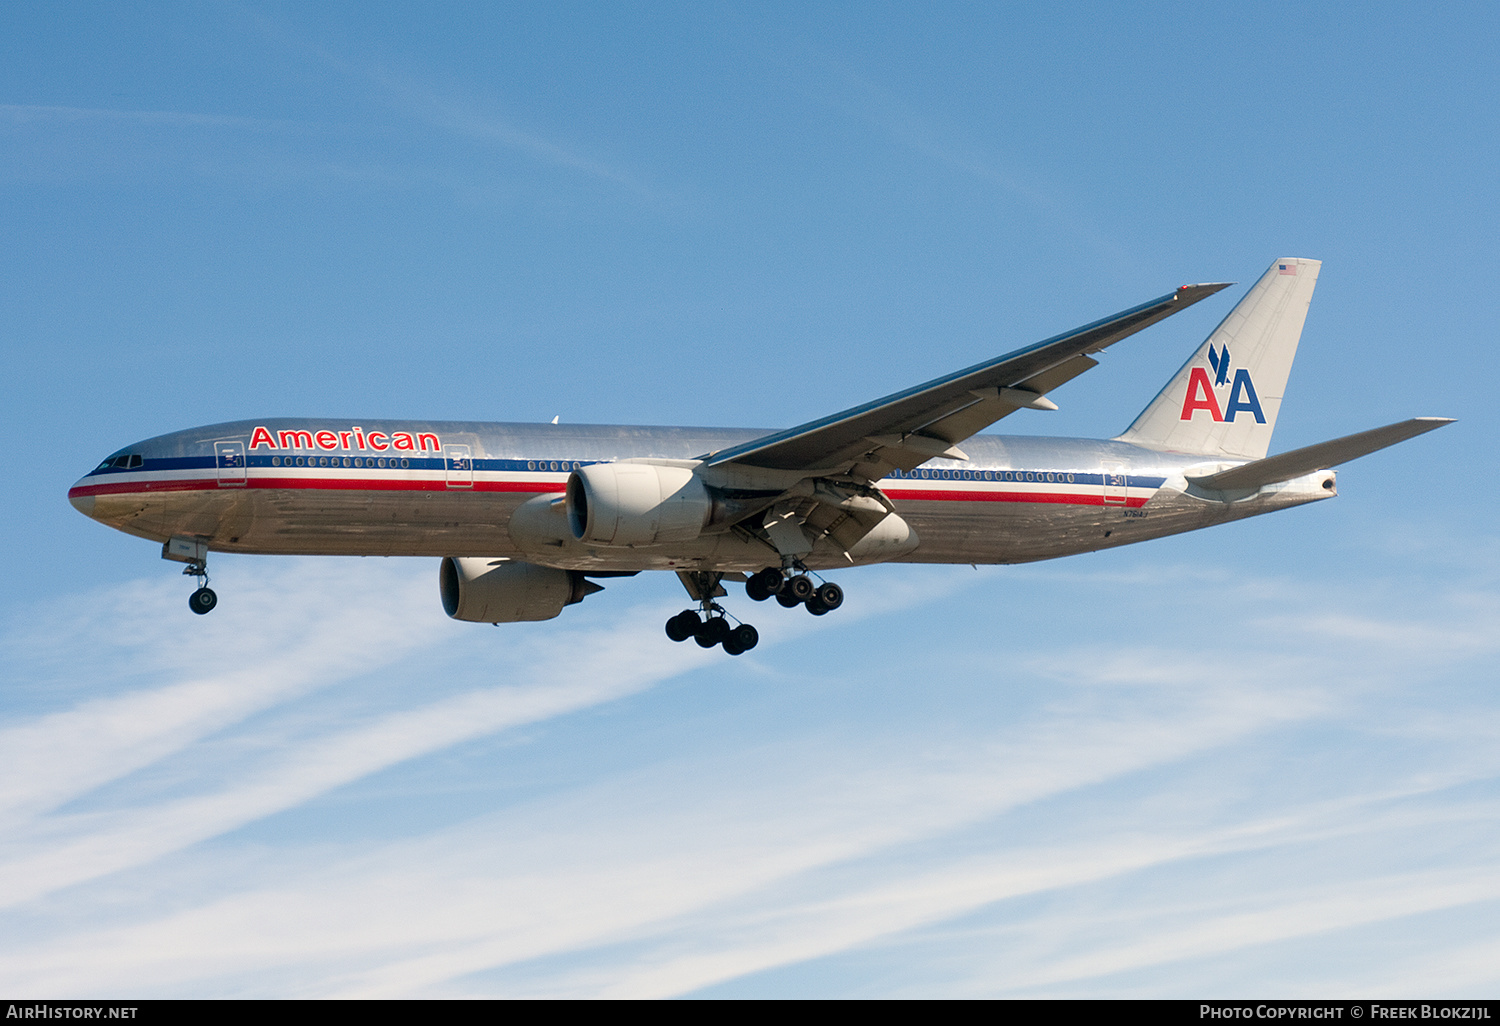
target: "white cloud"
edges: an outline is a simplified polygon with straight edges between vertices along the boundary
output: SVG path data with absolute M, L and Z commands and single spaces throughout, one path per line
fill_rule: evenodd
M 38 618 L 48 624 L 37 640 L 61 655 L 62 666 L 51 668 L 109 692 L 112 683 L 136 671 L 178 678 L 158 685 L 85 700 L 65 709 L 0 727 L 0 818 L 35 815 L 161 759 L 262 709 L 396 660 L 424 641 L 407 623 L 413 581 L 378 567 L 373 575 L 330 566 L 315 577 L 303 567 L 239 590 L 212 619 L 185 627 L 186 611 L 180 587 L 135 584 L 93 595 L 80 602 L 58 603 Z M 328 604 L 323 597 L 331 593 L 352 596 L 351 601 Z M 10 645 L 14 658 L 25 658 L 21 645 Z
M 151 771 L 176 766 L 171 785 L 113 796 L 87 791 L 142 766 L 124 750 L 63 785 L 6 780 L 23 799 L 6 857 L 11 922 L 30 924 L 25 946 L 0 944 L 0 980 L 59 993 L 386 995 L 511 994 L 671 995 L 748 980 L 756 974 L 927 943 L 926 955 L 870 992 L 1026 992 L 1117 992 L 1161 968 L 1493 899 L 1493 809 L 1451 796 L 1494 777 L 1493 744 L 1472 729 L 1473 710 L 1430 709 L 1421 731 L 1392 744 L 1388 729 L 1430 682 L 1411 675 L 1416 654 L 1369 643 L 1370 629 L 1321 630 L 1311 612 L 1345 625 L 1361 616 L 1358 600 L 1303 595 L 1306 631 L 1246 616 L 1230 638 L 1148 632 L 1132 646 L 1056 647 L 950 634 L 928 649 L 923 671 L 959 689 L 952 706 L 908 701 L 893 718 L 839 702 L 927 691 L 925 682 L 862 655 L 856 640 L 909 628 L 923 601 L 972 583 L 971 604 L 993 603 L 1012 581 L 964 572 L 914 573 L 899 596 L 872 579 L 848 617 L 781 619 L 755 654 L 737 662 L 660 639 L 660 610 L 585 605 L 560 621 L 504 633 L 413 616 L 431 604 L 430 581 L 399 569 L 377 589 L 344 581 L 357 621 L 385 603 L 384 660 L 345 665 L 337 719 L 321 722 L 301 710 L 314 693 L 268 685 L 254 704 L 228 705 L 218 691 L 154 733 L 131 723 L 167 705 L 172 684 L 78 704 L 79 724 L 100 719 L 99 702 L 154 698 L 108 708 L 160 750 Z M 576 726 L 527 736 L 523 747 L 463 757 L 501 777 L 536 757 L 568 779 L 509 797 L 475 794 L 473 811 L 424 829 L 340 840 L 261 827 L 248 839 L 231 832 L 286 809 L 341 810 L 326 796 L 379 772 L 542 721 Z M 802 644 L 775 645 L 814 630 L 857 687 L 798 662 Z M 334 639 L 334 613 L 303 607 L 285 613 L 307 636 Z M 363 709 L 353 700 L 374 674 L 409 683 Z M 949 945 L 943 938 L 974 915 L 1006 924 Z M 240 667 L 275 666 L 286 646 L 273 638 Z M 646 694 L 653 684 L 691 670 L 697 686 Z M 293 594 L 315 570 L 302 568 L 266 590 Z M 1264 609 L 1265 584 L 1226 611 Z M 65 711 L 11 729 L 62 729 Z M 576 714 L 609 703 L 615 712 L 590 727 Z M 1177 584 L 1176 603 L 1193 611 L 1202 593 Z M 57 790 L 88 797 L 88 807 L 57 807 Z M 1413 624 L 1419 632 L 1468 629 L 1451 623 Z M 1221 872 L 1236 878 L 1234 895 L 1215 890 Z M 611 737 L 607 757 L 579 745 Z
M 98 673 L 115 658 L 126 637 L 149 669 L 180 673 L 190 679 L 97 699 L 0 729 L 0 812 L 11 826 L 0 848 L 0 906 L 24 901 L 153 859 L 290 807 L 401 762 L 501 731 L 609 702 L 722 656 L 689 645 L 662 644 L 656 607 L 633 609 L 608 627 L 518 626 L 509 630 L 535 632 L 491 657 L 490 669 L 504 686 L 468 689 L 363 720 L 350 729 L 300 731 L 257 738 L 258 762 L 241 750 L 231 781 L 187 787 L 188 792 L 47 815 L 65 803 L 169 758 L 272 707 L 389 665 L 418 650 L 458 644 L 473 648 L 482 626 L 450 624 L 434 616 L 431 576 L 408 567 L 355 564 L 320 566 L 305 564 L 236 590 L 213 618 L 192 623 L 198 635 L 185 643 L 179 589 L 134 585 L 81 604 L 88 613 L 51 621 L 51 642 L 77 652 L 76 672 Z M 872 610 L 928 597 L 952 578 L 932 574 L 869 604 Z M 817 621 L 800 617 L 787 622 L 778 636 L 791 638 L 818 627 Z M 208 665 L 235 667 L 216 674 L 200 674 Z M 329 593 L 348 597 L 329 605 Z

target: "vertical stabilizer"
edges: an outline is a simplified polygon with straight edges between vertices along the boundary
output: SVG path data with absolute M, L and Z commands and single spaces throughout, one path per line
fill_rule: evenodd
M 1321 264 L 1317 259 L 1284 258 L 1277 260 L 1119 439 L 1156 449 L 1260 460 L 1266 455 Z

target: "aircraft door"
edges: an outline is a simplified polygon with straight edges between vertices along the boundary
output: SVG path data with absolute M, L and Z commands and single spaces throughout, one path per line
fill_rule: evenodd
M 1125 506 L 1127 502 L 1127 477 L 1124 465 L 1118 462 L 1106 461 L 1102 463 L 1103 502 L 1107 506 Z
M 473 464 L 469 445 L 451 444 L 444 446 L 446 470 L 446 484 L 449 489 L 473 488 Z
M 218 482 L 220 487 L 243 487 L 247 480 L 247 465 L 244 442 L 240 441 L 221 441 L 215 443 L 215 451 Z

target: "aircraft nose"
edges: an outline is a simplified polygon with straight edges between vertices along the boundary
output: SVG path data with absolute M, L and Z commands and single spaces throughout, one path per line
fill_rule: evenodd
M 96 502 L 95 496 L 91 494 L 84 494 L 83 482 L 81 481 L 70 490 L 68 497 L 70 504 L 81 513 L 92 519 Z

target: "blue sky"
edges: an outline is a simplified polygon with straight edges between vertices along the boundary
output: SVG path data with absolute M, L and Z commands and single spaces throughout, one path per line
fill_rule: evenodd
M 1431 19 L 1400 6 L 1128 7 L 538 6 L 73 5 L 0 10 L 0 295 L 6 590 L 0 611 L 0 989 L 42 995 L 1016 995 L 1494 995 L 1500 975 L 1499 543 L 1493 526 L 1497 128 L 1494 7 L 1458 5 Z M 199 619 L 185 608 L 189 583 L 149 545 L 80 518 L 64 500 L 68 484 L 127 442 L 205 422 L 280 415 L 785 426 L 867 400 L 1200 280 L 1251 281 L 1283 254 L 1325 261 L 1273 452 L 1420 414 L 1459 417 L 1459 424 L 1343 468 L 1337 501 L 1131 548 L 1021 568 L 878 567 L 845 573 L 846 608 L 821 619 L 755 608 L 763 644 L 739 660 L 667 643 L 659 624 L 685 602 L 673 578 L 621 580 L 551 623 L 490 628 L 446 620 L 432 562 L 217 557 L 218 611 Z M 1104 437 L 1122 429 L 1238 297 L 1238 288 L 1128 341 L 1054 396 L 1062 411 L 1008 418 L 1010 431 Z

